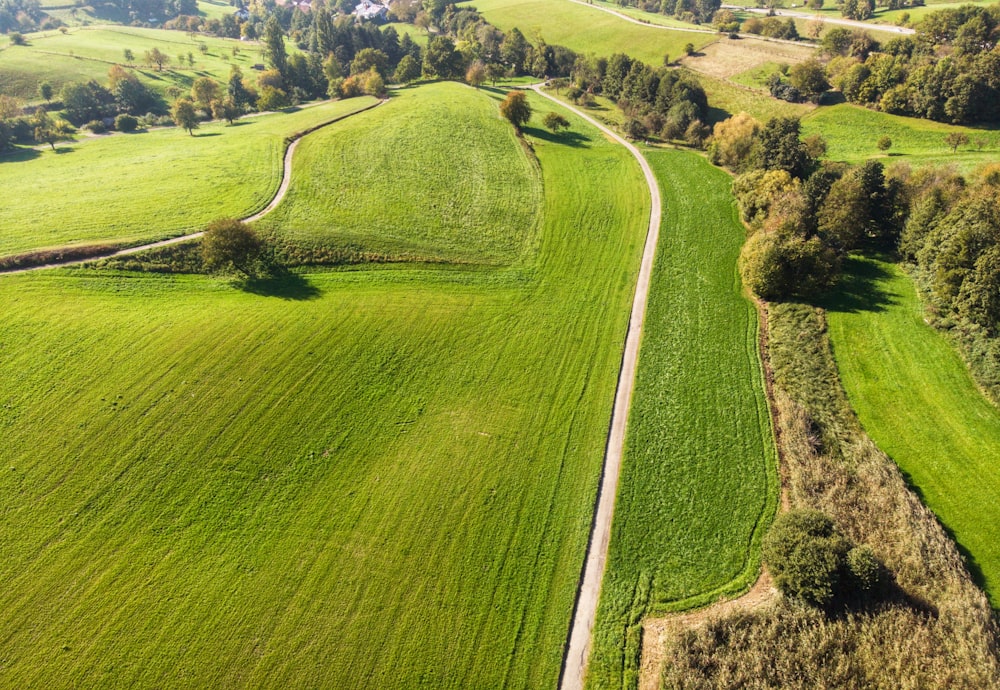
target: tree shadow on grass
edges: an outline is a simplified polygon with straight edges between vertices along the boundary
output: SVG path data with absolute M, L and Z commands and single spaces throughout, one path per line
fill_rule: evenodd
M 212 137 L 221 136 L 221 133 L 217 132 L 202 132 L 204 133 L 199 133 L 195 135 L 194 134 L 195 138 L 199 138 Z
M 861 257 L 849 256 L 844 261 L 842 275 L 837 285 L 831 293 L 816 301 L 816 305 L 833 312 L 855 313 L 860 312 L 881 312 L 895 303 L 893 297 L 882 287 L 882 282 L 890 278 L 891 274 L 879 264 Z
M 281 270 L 269 276 L 243 279 L 235 283 L 236 287 L 246 292 L 265 297 L 274 297 L 286 300 L 297 301 L 303 301 L 317 299 L 322 295 L 322 291 L 302 275 L 285 270 Z
M 588 148 L 587 142 L 592 141 L 589 137 L 579 132 L 568 130 L 558 133 L 553 133 L 547 130 L 533 127 L 525 127 L 523 132 L 528 135 L 539 140 L 581 148 Z
M 41 155 L 41 152 L 32 148 L 18 148 L 11 151 L 0 154 L 0 163 L 12 163 L 23 162 L 37 158 Z

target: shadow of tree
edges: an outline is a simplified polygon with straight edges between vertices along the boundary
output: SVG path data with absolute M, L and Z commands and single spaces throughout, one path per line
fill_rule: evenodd
M 816 301 L 816 305 L 833 312 L 853 313 L 862 312 L 880 312 L 895 303 L 891 294 L 885 291 L 882 282 L 890 278 L 890 273 L 873 260 L 857 256 L 849 256 L 844 261 L 842 275 L 838 284 L 831 293 Z
M 235 286 L 244 291 L 264 297 L 274 297 L 294 301 L 301 301 L 317 299 L 322 295 L 322 291 L 302 275 L 281 269 L 271 275 L 263 277 L 246 278 L 235 282 Z
M 23 162 L 37 158 L 41 155 L 40 151 L 32 148 L 16 148 L 14 150 L 0 154 L 0 163 L 10 162 L 12 163 Z
M 588 148 L 587 143 L 592 140 L 582 133 L 571 130 L 565 130 L 559 133 L 553 133 L 549 130 L 532 127 L 524 127 L 523 133 L 539 140 L 581 148 Z

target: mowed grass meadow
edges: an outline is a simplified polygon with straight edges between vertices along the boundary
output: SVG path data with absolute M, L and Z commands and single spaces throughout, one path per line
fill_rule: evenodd
M 715 35 L 671 30 L 660 27 L 639 25 L 605 12 L 564 0 L 476 0 L 468 4 L 478 9 L 488 21 L 505 31 L 517 28 L 530 40 L 534 41 L 537 32 L 548 44 L 563 45 L 577 52 L 607 57 L 615 53 L 626 53 L 653 66 L 662 65 L 665 54 L 674 59 L 682 55 L 684 46 L 690 42 L 697 48 L 717 39 Z
M 45 248 L 96 243 L 135 244 L 202 229 L 210 221 L 223 216 L 243 217 L 266 206 L 280 185 L 286 136 L 375 104 L 370 96 L 305 107 L 295 112 L 243 118 L 234 127 L 221 122 L 203 123 L 193 137 L 181 128 L 167 128 L 131 134 L 119 134 L 83 139 L 69 147 L 51 150 L 28 150 L 0 158 L 0 186 L 5 192 L 5 202 L 0 208 L 0 257 Z
M 299 275 L 292 291 L 243 291 L 219 279 L 67 269 L 0 278 L 0 433 L 3 439 L 0 538 L 0 686 L 387 687 L 555 687 L 592 515 L 629 311 L 649 212 L 648 194 L 637 165 L 625 150 L 571 117 L 578 138 L 533 138 L 542 182 L 536 256 L 516 269 L 373 267 Z M 408 165 L 408 150 L 400 150 L 397 165 Z M 532 95 L 537 111 L 553 108 Z
M 912 166 L 953 164 L 961 171 L 966 172 L 983 163 L 995 162 L 1000 154 L 1000 130 L 963 127 L 921 119 L 887 114 L 850 104 L 840 104 L 835 106 L 819 108 L 802 119 L 802 136 L 821 134 L 828 143 L 826 158 L 856 164 L 877 156 L 887 166 L 897 162 L 906 163 Z M 965 133 L 971 141 L 959 147 L 955 154 L 945 142 L 945 136 L 953 132 Z M 887 153 L 880 152 L 876 144 L 883 135 L 891 139 L 892 145 Z
M 827 305 L 829 329 L 837 365 L 851 403 L 869 436 L 897 463 L 922 499 L 936 514 L 966 554 L 973 574 L 984 586 L 993 608 L 1000 608 L 1000 448 L 1000 411 L 981 394 L 960 357 L 946 338 L 924 322 L 922 307 L 912 281 L 897 265 L 872 259 L 853 258 L 838 296 Z
M 105 25 L 73 28 L 67 33 L 48 31 L 25 35 L 29 45 L 23 46 L 5 45 L 0 51 L 0 92 L 39 103 L 38 84 L 43 81 L 49 81 L 57 96 L 65 83 L 94 80 L 106 85 L 109 68 L 115 64 L 132 67 L 141 81 L 162 96 L 171 85 L 188 92 L 196 79 L 207 76 L 221 83 L 227 82 L 232 65 L 238 65 L 247 77 L 252 77 L 251 65 L 264 62 L 261 44 L 198 34 L 193 36 L 181 31 Z M 170 61 L 161 71 L 144 63 L 144 54 L 155 47 L 168 56 Z M 134 64 L 127 65 L 123 54 L 127 48 L 134 53 Z M 195 61 L 192 66 L 188 61 L 189 52 Z M 200 51 L 203 44 L 207 52 Z M 232 54 L 235 47 L 239 54 Z
M 694 153 L 663 149 L 646 151 L 664 193 L 664 214 L 646 318 L 610 546 L 590 661 L 588 688 L 633 688 L 638 677 L 642 617 L 705 604 L 724 593 L 734 593 L 751 585 L 759 570 L 759 541 L 777 506 L 777 463 L 759 355 L 757 311 L 744 294 L 735 267 L 745 235 L 732 203 L 730 177 Z
M 362 246 L 381 255 L 494 264 L 512 264 L 535 248 L 537 209 L 542 195 L 541 182 L 508 123 L 498 118 L 496 103 L 470 87 L 448 82 L 401 90 L 391 101 L 367 115 L 309 135 L 297 148 L 292 183 L 282 206 L 260 222 L 260 226 L 296 244 Z

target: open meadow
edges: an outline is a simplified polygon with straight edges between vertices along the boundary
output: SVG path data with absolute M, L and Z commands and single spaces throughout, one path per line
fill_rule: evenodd
M 749 587 L 759 572 L 759 542 L 777 506 L 777 465 L 758 349 L 757 309 L 744 295 L 735 267 L 744 235 L 729 193 L 731 178 L 696 154 L 663 149 L 645 151 L 660 183 L 664 199 L 664 214 L 646 317 L 609 553 L 590 660 L 588 688 L 631 688 L 638 674 L 642 618 L 648 615 L 697 606 Z
M 508 122 L 498 118 L 496 104 L 473 89 L 447 82 L 398 91 L 391 101 L 366 116 L 311 134 L 298 146 L 291 186 L 283 204 L 257 224 L 263 229 L 297 245 L 354 246 L 386 257 L 499 264 L 513 263 L 535 248 L 537 207 L 543 191 Z M 398 165 L 401 152 L 405 152 L 406 165 Z
M 626 151 L 572 117 L 572 135 L 530 137 L 541 165 L 511 169 L 545 190 L 536 205 L 537 253 L 517 269 L 372 267 L 293 276 L 240 289 L 218 278 L 68 270 L 0 277 L 0 426 L 4 441 L 0 559 L 1 686 L 27 687 L 58 679 L 63 685 L 345 687 L 555 687 L 589 529 L 628 315 L 650 208 L 639 168 Z M 395 162 L 402 170 L 410 161 L 404 148 Z
M 530 41 L 539 35 L 546 43 L 566 46 L 577 52 L 607 57 L 615 53 L 626 53 L 653 66 L 662 65 L 665 54 L 673 59 L 682 55 L 685 44 L 692 43 L 697 49 L 717 39 L 713 34 L 671 30 L 662 27 L 642 26 L 605 12 L 566 0 L 475 0 L 468 4 L 477 8 L 488 21 L 505 31 L 517 27 Z
M 0 208 L 0 257 L 63 245 L 100 244 L 130 245 L 200 230 L 206 223 L 223 216 L 242 217 L 260 209 L 272 198 L 280 183 L 286 136 L 372 105 L 376 101 L 368 96 L 301 108 L 297 111 L 245 118 L 232 127 L 220 122 L 205 123 L 191 137 L 181 128 L 156 129 L 145 133 L 119 134 L 87 138 L 56 150 L 27 150 L 0 158 L 0 186 L 7 192 L 7 201 Z
M 0 50 L 0 92 L 41 103 L 37 91 L 39 82 L 48 81 L 58 96 L 63 85 L 70 82 L 85 82 L 92 79 L 106 84 L 109 68 L 115 64 L 132 67 L 141 81 L 162 96 L 173 85 L 187 93 L 196 79 L 207 76 L 223 83 L 228 79 L 232 65 L 238 65 L 248 77 L 252 65 L 263 62 L 260 44 L 199 34 L 193 35 L 178 31 L 107 25 L 74 28 L 65 34 L 58 31 L 47 31 L 27 35 L 28 46 L 7 45 Z M 155 47 L 170 57 L 162 72 L 144 63 L 144 54 Z M 123 52 L 130 49 L 135 57 L 132 64 L 126 63 Z M 189 64 L 188 55 L 194 60 Z
M 829 329 L 837 364 L 851 403 L 869 436 L 897 463 L 921 498 L 936 514 L 966 554 L 972 573 L 984 586 L 994 608 L 1000 607 L 1000 469 L 995 462 L 1000 455 L 1000 412 L 978 389 L 960 357 L 946 338 L 924 322 L 924 313 L 911 279 L 896 265 L 872 259 L 852 258 L 842 287 L 827 306 Z
M 886 166 L 896 163 L 905 163 L 912 166 L 953 164 L 962 172 L 967 172 L 981 164 L 996 161 L 1000 155 L 1000 131 L 995 128 L 974 128 L 951 125 L 928 120 L 887 114 L 851 104 L 840 104 L 834 106 L 819 108 L 802 119 L 803 137 L 819 133 L 828 143 L 826 158 L 856 164 L 877 156 Z M 955 154 L 945 142 L 945 136 L 952 132 L 966 133 L 970 143 L 960 146 Z M 878 150 L 877 143 L 882 136 L 888 136 L 893 144 L 887 154 Z

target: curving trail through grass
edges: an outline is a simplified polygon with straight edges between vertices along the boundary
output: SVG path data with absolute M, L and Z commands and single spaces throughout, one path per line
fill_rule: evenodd
M 851 258 L 836 298 L 827 303 L 829 329 L 838 368 L 852 406 L 868 434 L 899 466 L 926 504 L 932 509 L 959 544 L 973 574 L 986 591 L 994 608 L 1000 607 L 1000 412 L 977 388 L 963 361 L 946 338 L 923 321 L 923 310 L 912 281 L 897 265 L 869 258 Z

